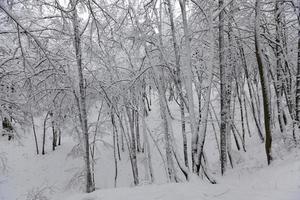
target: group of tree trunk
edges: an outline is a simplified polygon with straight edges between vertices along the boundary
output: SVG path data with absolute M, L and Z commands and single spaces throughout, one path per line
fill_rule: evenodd
M 155 172 L 152 165 L 152 148 L 157 150 L 162 160 L 168 182 L 179 182 L 182 175 L 188 182 L 193 174 L 204 177 L 211 183 L 216 183 L 208 167 L 209 158 L 205 152 L 205 143 L 207 133 L 214 136 L 220 160 L 220 174 L 225 174 L 229 163 L 232 168 L 236 164 L 232 153 L 234 145 L 238 151 L 247 151 L 247 138 L 254 136 L 265 145 L 267 165 L 272 163 L 272 136 L 278 134 L 287 149 L 296 145 L 299 135 L 300 117 L 300 1 L 264 0 L 241 1 L 231 0 L 206 1 L 198 0 L 173 0 L 100 2 L 93 0 L 71 0 L 64 4 L 60 1 L 8 0 L 0 3 L 1 19 L 8 27 L 0 31 L 0 40 L 8 39 L 14 43 L 10 46 L 4 46 L 0 64 L 5 67 L 0 80 L 13 82 L 23 99 L 18 102 L 13 102 L 3 99 L 7 104 L 19 104 L 25 107 L 24 112 L 30 113 L 37 155 L 39 154 L 38 137 L 31 109 L 45 111 L 42 140 L 42 154 L 45 154 L 45 149 L 47 126 L 51 127 L 53 152 L 61 142 L 61 123 L 67 117 L 61 117 L 63 112 L 73 119 L 75 130 L 79 130 L 79 141 L 83 152 L 86 186 L 86 192 L 95 191 L 95 149 L 97 138 L 101 132 L 100 121 L 104 116 L 108 116 L 113 144 L 115 172 L 114 182 L 117 187 L 118 173 L 118 165 L 124 155 L 128 155 L 132 172 L 134 185 L 139 185 L 141 180 L 139 165 L 143 163 L 147 180 L 152 184 L 155 180 Z M 148 116 L 153 113 L 152 104 L 153 99 L 157 100 L 161 117 L 164 149 L 163 149 L 148 125 Z M 90 123 L 89 110 L 100 101 L 102 102 L 96 125 Z M 181 130 L 173 130 L 175 110 L 170 108 L 174 103 L 178 105 Z M 21 14 L 23 9 L 29 9 L 32 16 Z M 8 129 L 7 118 L 3 118 L 3 128 Z M 177 131 L 181 131 L 181 139 L 177 138 Z M 177 140 L 182 141 L 179 148 Z M 14 65 L 13 70 L 7 68 Z

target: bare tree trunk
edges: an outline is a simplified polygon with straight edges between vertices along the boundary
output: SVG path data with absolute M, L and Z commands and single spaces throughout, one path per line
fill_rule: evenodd
M 134 184 L 137 185 L 139 184 L 137 161 L 137 156 L 136 143 L 134 127 L 134 121 L 135 111 L 133 110 L 130 111 L 130 110 L 127 105 L 126 110 L 129 122 L 129 124 L 131 135 L 131 139 L 130 143 L 131 151 L 130 149 L 131 155 L 132 163 L 134 178 Z
M 266 135 L 265 148 L 267 159 L 268 164 L 270 164 L 272 160 L 271 152 L 272 138 L 271 122 L 270 120 L 271 114 L 270 110 L 269 97 L 268 85 L 267 81 L 268 81 L 267 75 L 265 69 L 264 60 L 262 50 L 260 46 L 261 45 L 260 34 L 260 28 L 261 6 L 261 0 L 256 0 L 255 9 L 255 50 L 258 67 L 259 71 L 263 101 L 264 116 L 265 134 Z
M 127 128 L 128 135 L 126 135 L 126 133 L 125 129 L 123 125 L 122 119 L 119 113 L 117 111 L 116 114 L 118 118 L 122 134 L 124 137 L 128 151 L 131 165 L 132 171 L 134 182 L 135 185 L 137 185 L 139 184 L 139 180 L 137 172 L 137 166 L 133 158 L 133 156 L 131 144 L 129 134 L 129 129 Z M 126 111 L 124 108 L 124 119 L 125 123 L 127 124 L 126 121 L 125 117 L 126 115 Z M 115 110 L 116 112 L 116 109 Z
M 175 56 L 176 68 L 176 76 L 175 85 L 177 85 L 178 95 L 179 93 L 179 99 L 181 119 L 182 135 L 183 139 L 183 143 L 184 159 L 186 167 L 189 167 L 187 148 L 186 128 L 184 106 L 184 100 L 182 88 L 181 73 L 180 64 L 179 47 L 178 47 L 176 35 L 174 21 L 173 10 L 171 0 L 168 0 L 168 8 L 170 16 L 170 20 L 172 35 L 174 52 Z
M 239 48 L 239 51 L 243 65 L 244 70 L 247 84 L 248 92 L 249 90 L 250 101 L 250 105 L 253 117 L 256 127 L 258 131 L 259 139 L 260 137 L 261 142 L 264 142 L 264 138 L 263 135 L 259 121 L 258 117 L 256 116 L 256 112 L 255 108 L 254 101 L 253 93 L 251 85 L 250 80 L 247 63 L 246 60 L 244 50 L 242 44 L 241 44 L 239 39 L 237 39 L 237 44 Z M 245 95 L 244 93 L 244 97 L 245 99 Z
M 118 159 L 121 160 L 120 146 L 119 141 L 119 133 L 117 127 L 116 128 L 116 143 L 117 149 Z
M 209 18 L 207 23 L 208 23 L 209 30 L 208 34 L 209 38 L 208 40 L 209 44 L 209 58 L 207 68 L 207 73 L 208 79 L 207 86 L 203 86 L 203 88 L 207 87 L 206 93 L 204 97 L 203 109 L 201 121 L 199 127 L 199 138 L 197 144 L 197 151 L 194 158 L 196 163 L 195 164 L 197 174 L 199 174 L 200 169 L 201 165 L 202 167 L 205 172 L 206 176 L 209 180 L 210 182 L 214 183 L 216 182 L 211 180 L 211 179 L 205 170 L 205 165 L 202 164 L 201 161 L 204 154 L 204 146 L 206 135 L 207 125 L 208 121 L 211 97 L 211 93 L 213 81 L 214 59 L 214 44 L 213 23 L 214 21 L 212 17 L 211 9 L 207 12 L 209 12 Z
M 113 130 L 113 148 L 114 148 L 113 152 L 114 156 L 115 172 L 114 181 L 114 187 L 118 186 L 117 185 L 118 169 L 117 153 L 116 138 L 116 126 L 114 116 L 113 109 L 111 108 L 110 107 L 111 111 L 111 121 L 113 129 L 112 132 Z
M 276 89 L 277 103 L 277 107 L 278 119 L 280 130 L 282 134 L 284 142 L 285 142 L 286 135 L 286 131 L 284 119 L 283 115 L 284 115 L 283 105 L 282 101 L 283 95 L 283 75 L 284 77 L 283 70 L 283 55 L 282 55 L 284 50 L 282 49 L 283 45 L 281 45 L 282 43 L 282 21 L 281 17 L 282 9 L 282 4 L 280 0 L 276 0 L 275 5 L 275 12 L 276 32 L 276 44 L 275 48 L 276 64 L 276 72 L 277 76 L 276 85 L 275 91 Z
M 51 118 L 52 134 L 52 150 L 54 151 L 56 147 L 57 143 L 57 133 L 56 129 L 53 115 L 54 114 L 51 110 L 50 114 Z
M 58 130 L 58 144 L 60 147 L 61 143 L 61 132 L 62 134 L 61 129 L 60 127 Z
M 45 147 L 46 133 L 46 125 L 49 113 L 49 110 L 46 114 L 45 119 L 44 117 L 43 130 L 43 138 L 42 142 L 43 140 L 42 145 L 42 155 L 46 154 L 45 153 Z
M 228 90 L 229 90 L 227 82 L 228 82 L 226 72 L 227 74 L 228 67 L 225 67 L 224 36 L 224 12 L 222 9 L 219 15 L 219 54 L 220 76 L 220 88 L 221 92 L 220 97 L 221 105 L 220 109 L 221 115 L 220 139 L 221 157 L 220 156 L 221 165 L 221 171 L 222 175 L 224 174 L 226 170 L 227 160 L 227 141 L 228 133 L 229 127 L 228 129 L 229 123 L 228 116 L 230 112 L 230 97 L 228 94 Z M 224 1 L 223 0 L 219 0 L 219 8 L 222 8 Z
M 237 93 L 235 93 L 234 88 L 232 90 L 233 81 L 231 81 L 233 78 L 233 72 L 235 72 L 237 63 L 235 56 L 234 58 L 235 52 L 234 54 L 235 50 L 233 42 L 233 35 L 234 35 L 232 26 L 234 19 L 234 1 L 230 3 L 229 13 L 230 12 L 228 23 L 228 62 L 225 67 L 225 64 L 223 64 L 224 70 L 223 72 L 225 77 L 224 76 L 225 86 L 225 94 L 224 98 L 225 98 L 224 110 L 226 111 L 226 123 L 227 121 L 226 130 L 226 136 L 227 140 L 226 143 L 227 153 L 232 169 L 233 167 L 233 159 L 231 155 L 232 148 L 231 141 L 231 128 L 234 123 L 235 111 L 235 102 Z M 220 48 L 220 50 L 223 49 L 223 51 L 218 52 L 225 54 L 225 52 L 223 52 L 225 47 L 224 42 L 223 43 L 224 48 Z M 219 16 L 220 18 L 221 16 L 221 12 Z M 234 78 L 238 79 L 238 76 Z M 234 86 L 238 88 L 238 85 Z M 222 77 L 221 74 L 220 77 Z M 222 91 L 221 94 L 222 96 Z
M 86 192 L 89 193 L 94 191 L 95 189 L 95 184 L 92 179 L 90 161 L 90 155 L 88 126 L 87 117 L 86 104 L 86 100 L 84 83 L 83 72 L 82 62 L 81 41 L 81 37 L 79 27 L 78 15 L 77 14 L 76 5 L 74 1 L 70 2 L 74 7 L 72 19 L 74 35 L 74 46 L 77 65 L 78 69 L 79 89 L 79 106 L 80 106 L 79 110 L 81 114 L 82 119 L 80 120 L 82 121 L 81 125 L 84 142 L 84 157 L 85 165 L 86 187 Z
M 153 183 L 154 181 L 154 173 L 152 163 L 151 153 L 150 150 L 150 146 L 148 138 L 146 123 L 145 119 L 146 117 L 146 107 L 144 103 L 144 101 L 141 102 L 142 106 L 142 127 L 144 143 L 144 150 L 146 163 L 145 165 L 147 177 L 150 181 L 150 183 Z
M 242 94 L 243 100 L 243 104 L 245 112 L 245 117 L 247 128 L 247 130 L 249 137 L 253 137 L 252 136 L 250 129 L 248 114 L 246 99 L 245 95 L 246 97 L 246 95 L 244 91 L 243 92 L 243 96 Z
M 165 78 L 161 76 L 163 75 L 162 70 L 159 71 L 151 62 L 151 58 L 148 52 L 147 46 L 145 45 L 146 54 L 149 59 L 150 64 L 152 67 L 154 73 L 154 77 L 153 77 L 156 82 L 158 91 L 159 99 L 160 111 L 163 122 L 164 134 L 165 146 L 166 156 L 168 179 L 171 183 L 176 181 L 176 177 L 174 165 L 172 148 L 170 131 L 169 126 L 169 122 L 167 117 L 169 113 L 168 114 L 167 107 L 167 103 L 165 95 L 165 88 L 163 88 L 164 84 L 163 82 Z
M 121 148 L 122 152 L 125 152 L 124 137 L 124 136 L 125 135 L 121 134 Z
M 39 154 L 39 150 L 38 145 L 37 136 L 35 126 L 34 119 L 32 115 L 31 116 L 32 127 L 33 129 L 34 137 L 36 149 L 36 153 Z
M 242 95 L 240 91 L 238 82 L 236 80 L 236 87 L 238 99 L 240 112 L 241 121 L 242 129 L 242 142 L 245 146 L 245 131 L 246 133 L 245 129 L 244 114 L 243 107 L 242 103 L 243 103 L 242 99 Z
M 298 1 L 298 43 L 297 66 L 296 84 L 296 120 L 298 124 L 298 128 L 300 128 L 300 1 Z
M 141 152 L 141 144 L 140 137 L 139 122 L 139 117 L 137 109 L 135 112 L 135 118 L 136 134 L 136 142 L 137 152 Z
M 194 109 L 193 88 L 193 75 L 191 61 L 191 54 L 190 39 L 190 35 L 188 25 L 186 7 L 186 0 L 179 0 L 181 11 L 183 24 L 184 34 L 184 49 L 182 58 L 182 62 L 184 67 L 183 76 L 184 81 L 185 79 L 185 86 L 187 94 L 188 102 L 188 107 L 190 123 L 190 127 L 192 135 L 191 147 L 192 161 L 192 171 L 196 173 L 195 162 L 195 156 L 197 153 L 197 142 L 198 134 L 196 130 L 196 117 Z
M 167 117 L 168 113 L 166 109 L 167 109 L 166 100 L 163 91 L 165 91 L 162 85 L 161 81 L 163 81 L 163 77 L 160 77 L 159 73 L 156 73 L 156 76 L 160 79 L 157 84 L 158 84 L 159 90 L 160 95 L 159 93 L 161 115 L 163 120 L 164 130 L 165 141 L 166 145 L 165 145 L 168 170 L 169 179 L 171 182 L 175 182 L 176 179 L 175 170 L 173 159 L 172 155 L 173 155 L 172 151 L 171 138 L 169 126 L 169 122 Z

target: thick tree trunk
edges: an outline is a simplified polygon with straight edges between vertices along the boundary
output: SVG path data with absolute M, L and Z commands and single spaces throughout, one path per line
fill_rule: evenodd
M 229 89 L 227 84 L 228 80 L 227 79 L 228 67 L 225 66 L 224 37 L 224 10 L 222 10 L 219 15 L 219 54 L 220 76 L 220 88 L 221 92 L 220 101 L 221 122 L 220 131 L 220 141 L 221 155 L 220 159 L 221 165 L 221 172 L 222 176 L 224 174 L 226 170 L 227 158 L 227 151 L 228 131 L 230 131 L 229 126 L 229 121 L 228 116 L 230 113 L 230 96 L 228 93 Z M 221 9 L 224 3 L 224 1 L 223 0 L 219 0 L 219 9 Z
M 74 46 L 77 66 L 78 70 L 79 90 L 79 111 L 81 114 L 81 125 L 84 142 L 84 157 L 85 165 L 86 187 L 86 192 L 89 193 L 94 191 L 95 189 L 95 184 L 92 179 L 90 161 L 90 152 L 89 141 L 88 124 L 87 120 L 86 101 L 83 73 L 82 60 L 81 41 L 81 37 L 79 27 L 78 15 L 77 14 L 76 6 L 72 0 L 72 5 L 75 7 L 72 14 L 73 14 L 72 18 L 74 35 Z
M 298 1 L 298 43 L 297 66 L 296 84 L 296 116 L 296 120 L 298 124 L 298 128 L 300 128 L 300 1 Z
M 261 0 L 256 0 L 255 9 L 255 52 L 259 71 L 261 87 L 263 100 L 264 120 L 265 130 L 265 135 L 266 139 L 265 144 L 265 148 L 267 159 L 268 164 L 270 164 L 272 160 L 271 150 L 272 140 L 271 120 L 271 116 L 269 100 L 268 81 L 267 83 L 268 80 L 264 63 L 262 50 L 260 46 L 261 45 L 260 34 L 260 30 L 261 4 Z

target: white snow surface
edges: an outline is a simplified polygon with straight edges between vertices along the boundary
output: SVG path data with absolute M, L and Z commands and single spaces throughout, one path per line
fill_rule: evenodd
M 258 164 L 259 166 L 252 166 L 248 163 L 245 163 L 228 172 L 224 177 L 217 176 L 216 178 L 218 183 L 213 185 L 194 176 L 190 183 L 177 183 L 146 185 L 142 186 L 111 189 L 101 189 L 89 194 L 77 194 L 69 196 L 66 200 L 140 200 L 222 200 L 233 200 L 237 199 L 244 200 L 300 200 L 300 154 L 294 150 L 287 155 L 283 160 L 277 160 L 270 166 L 256 160 L 252 160 L 252 163 Z M 66 199 L 63 197 L 59 197 L 56 199 Z

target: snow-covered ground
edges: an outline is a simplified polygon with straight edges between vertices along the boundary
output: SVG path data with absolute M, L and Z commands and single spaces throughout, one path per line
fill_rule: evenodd
M 121 154 L 122 159 L 118 164 L 118 175 L 117 188 L 113 188 L 114 184 L 114 168 L 113 153 L 111 145 L 111 136 L 99 138 L 97 144 L 95 176 L 97 190 L 90 194 L 79 193 L 82 180 L 81 172 L 83 164 L 81 155 L 76 153 L 76 138 L 69 134 L 70 130 L 64 130 L 65 134 L 61 145 L 53 152 L 50 146 L 50 133 L 47 138 L 46 155 L 36 155 L 32 132 L 29 127 L 23 134 L 21 139 L 8 142 L 5 137 L 0 137 L 0 166 L 2 170 L 0 174 L 0 200 L 45 200 L 49 199 L 58 200 L 115 200 L 120 199 L 125 200 L 180 200 L 184 199 L 191 200 L 212 200 L 216 199 L 223 200 L 299 200 L 300 196 L 300 148 L 285 149 L 275 137 L 273 149 L 274 162 L 267 167 L 263 144 L 260 143 L 254 130 L 251 138 L 247 136 L 247 152 L 237 151 L 234 142 L 232 147 L 234 162 L 234 170 L 229 167 L 224 177 L 220 176 L 217 150 L 214 136 L 210 126 L 207 134 L 206 152 L 209 163 L 210 174 L 216 179 L 217 184 L 213 185 L 197 177 L 193 177 L 190 183 L 165 184 L 166 178 L 161 158 L 156 148 L 151 140 L 152 146 L 153 162 L 155 181 L 154 185 L 148 185 L 144 180 L 143 154 L 138 155 L 139 174 L 142 184 L 136 188 L 132 186 L 132 176 L 127 152 Z M 147 122 L 156 139 L 162 138 L 158 106 L 154 106 Z M 178 138 L 178 147 L 181 143 L 180 136 L 180 125 L 178 121 L 178 111 L 175 105 L 170 106 L 175 118 L 173 126 L 175 138 Z M 39 143 L 41 143 L 42 126 L 37 126 Z M 163 142 L 159 141 L 162 152 L 163 152 Z M 36 124 L 42 124 L 38 119 Z M 2 161 L 7 164 L 2 167 Z
M 89 194 L 77 194 L 69 196 L 66 200 L 122 200 L 126 199 L 135 200 L 200 200 L 233 200 L 237 199 L 248 200 L 300 200 L 300 155 L 297 150 L 293 150 L 282 159 L 276 160 L 271 166 L 267 166 L 258 160 L 250 160 L 231 170 L 223 177 L 217 176 L 216 178 L 219 184 L 213 185 L 195 177 L 193 179 L 190 183 L 166 184 L 160 185 L 149 185 L 130 188 L 124 188 L 97 190 L 96 192 Z M 259 165 L 257 166 L 250 166 L 254 163 Z M 56 198 L 60 200 L 65 198 Z M 248 163 L 250 167 L 246 167 Z
M 230 170 L 224 177 L 216 176 L 218 184 L 213 185 L 195 177 L 193 179 L 190 183 L 167 184 L 159 185 L 149 185 L 130 188 L 124 188 L 97 190 L 96 192 L 89 194 L 78 194 L 69 196 L 68 200 L 122 200 L 126 199 L 135 200 L 200 200 L 233 200 L 237 199 L 246 200 L 300 200 L 300 158 L 299 149 L 289 152 L 285 158 L 276 160 L 271 166 L 266 166 L 264 160 L 260 161 L 256 159 L 254 154 L 252 157 L 254 159 L 245 162 L 238 166 L 234 170 Z M 250 153 L 248 154 L 249 158 L 251 158 Z M 56 198 L 60 200 L 65 198 Z M 255 164 L 257 166 L 250 166 Z

